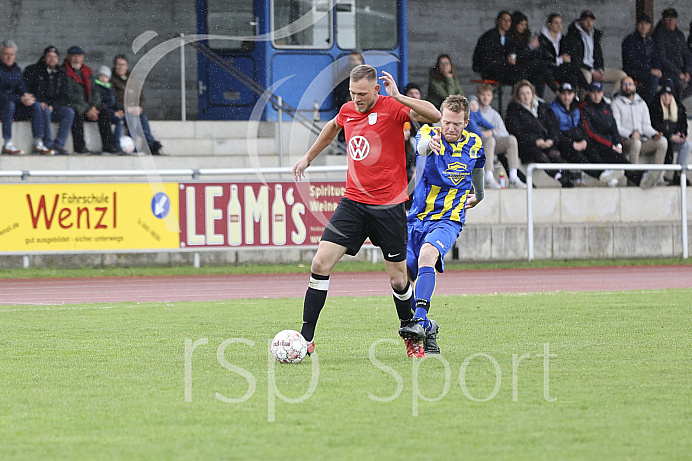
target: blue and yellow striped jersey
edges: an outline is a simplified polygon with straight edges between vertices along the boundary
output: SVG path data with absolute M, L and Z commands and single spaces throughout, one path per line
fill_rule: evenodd
M 417 155 L 416 185 L 414 190 L 412 205 L 408 216 L 408 220 L 418 219 L 422 221 L 443 219 L 465 223 L 465 213 L 464 206 L 469 193 L 472 188 L 472 172 L 474 168 L 483 168 L 485 164 L 485 157 L 481 138 L 475 134 L 464 130 L 461 139 L 455 143 L 450 144 L 442 137 L 440 155 L 431 154 L 427 156 Z M 418 132 L 416 136 L 416 143 L 421 139 L 431 139 L 437 129 L 426 124 Z

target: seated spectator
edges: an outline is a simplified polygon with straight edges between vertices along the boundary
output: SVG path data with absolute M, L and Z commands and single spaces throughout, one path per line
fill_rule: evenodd
M 122 135 L 122 129 L 124 117 L 124 112 L 122 107 L 118 101 L 110 83 L 111 75 L 111 69 L 106 66 L 101 66 L 98 71 L 98 74 L 95 82 L 101 90 L 102 109 L 108 112 L 111 123 L 115 125 L 114 138 L 116 142 L 116 146 L 119 147 L 120 139 Z
M 659 80 L 662 76 L 661 66 L 658 51 L 654 42 L 648 35 L 651 30 L 652 26 L 651 18 L 645 13 L 640 13 L 637 17 L 636 30 L 625 38 L 622 43 L 622 53 L 623 71 L 628 75 L 638 82 L 637 91 L 648 105 L 652 102 L 659 85 Z
M 571 56 L 571 64 L 574 69 L 579 69 L 582 74 L 578 82 L 583 91 L 592 81 L 610 82 L 614 83 L 614 89 L 619 88 L 621 80 L 627 75 L 619 69 L 605 66 L 601 43 L 602 37 L 602 32 L 595 28 L 595 14 L 589 10 L 585 10 L 581 14 L 579 19 L 574 21 L 569 27 L 567 35 L 563 42 L 563 51 Z
M 667 140 L 660 132 L 653 128 L 648 107 L 645 102 L 636 92 L 636 87 L 631 77 L 626 77 L 622 82 L 621 89 L 612 102 L 613 115 L 616 121 L 619 134 L 623 140 L 624 150 L 631 163 L 638 164 L 640 153 L 655 153 L 654 162 L 658 164 L 664 164 L 667 148 Z M 651 172 L 656 178 L 654 185 L 658 184 L 664 171 Z
M 663 76 L 673 84 L 677 100 L 681 102 L 692 94 L 692 83 L 691 79 L 692 71 L 692 53 L 686 45 L 683 33 L 677 28 L 678 14 L 674 8 L 668 8 L 662 12 L 662 18 L 658 23 L 652 36 L 659 53 Z
M 24 74 L 24 78 L 28 91 L 35 96 L 36 100 L 40 103 L 43 119 L 44 135 L 43 139 L 44 145 L 59 155 L 67 155 L 68 151 L 64 147 L 74 119 L 74 110 L 66 105 L 66 76 L 64 68 L 58 65 L 59 61 L 59 54 L 57 48 L 49 45 L 44 51 L 42 56 L 37 63 L 26 67 Z M 57 122 L 59 126 L 55 140 L 51 141 L 51 121 Z
M 339 82 L 335 88 L 333 94 L 335 107 L 338 111 L 344 103 L 351 101 L 349 85 L 350 81 L 350 73 L 352 69 L 359 65 L 364 64 L 364 59 L 362 53 L 358 50 L 352 50 L 348 56 L 348 66 L 339 73 Z
M 456 70 L 450 57 L 445 54 L 441 54 L 437 59 L 435 66 L 429 69 L 429 75 L 427 100 L 432 103 L 435 107 L 439 108 L 443 101 L 450 95 L 454 94 L 465 95 L 458 79 Z
M 557 146 L 566 161 L 572 163 L 603 163 L 600 157 L 594 149 L 588 149 L 588 138 L 581 117 L 577 102 L 575 100 L 575 86 L 568 82 L 561 84 L 555 100 L 549 106 L 555 115 L 554 121 L 556 125 L 554 131 L 558 132 L 557 141 Z M 616 187 L 619 179 L 625 175 L 621 169 L 616 171 L 610 170 L 585 170 L 587 174 L 601 181 L 609 187 Z
M 494 80 L 506 84 L 513 85 L 519 78 L 518 72 L 514 62 L 510 57 L 510 51 L 514 46 L 510 43 L 513 39 L 509 32 L 511 25 L 511 14 L 507 11 L 502 11 L 498 13 L 496 20 L 496 27 L 487 31 L 479 38 L 473 53 L 472 62 L 473 71 L 480 73 L 483 79 Z
M 601 162 L 592 161 L 596 163 L 626 164 L 630 163 L 623 154 L 622 138 L 619 133 L 612 109 L 604 100 L 603 83 L 594 80 L 587 89 L 587 97 L 579 106 L 580 112 L 589 141 L 587 148 L 596 152 L 589 152 L 589 158 L 595 160 L 600 157 Z M 643 188 L 652 188 L 657 178 L 648 171 L 644 172 L 638 171 L 625 171 L 624 175 L 633 183 Z
M 127 57 L 123 54 L 119 54 L 115 56 L 113 63 L 113 75 L 111 82 L 114 91 L 120 104 L 125 110 L 125 115 L 127 124 L 131 137 L 135 140 L 135 134 L 138 126 L 141 124 L 143 134 L 148 147 L 152 155 L 163 155 L 162 148 L 162 144 L 153 136 L 147 115 L 145 113 L 145 96 L 142 90 L 139 94 L 134 94 L 128 93 L 128 97 L 126 102 L 126 92 L 128 80 L 131 79 Z M 133 101 L 139 101 L 136 105 L 128 104 L 131 97 Z M 141 88 L 140 84 L 134 86 Z M 129 91 L 134 91 L 131 87 Z
M 478 98 L 474 95 L 471 95 L 467 98 L 469 103 L 469 119 L 466 130 L 475 133 L 481 138 L 493 136 L 494 131 L 494 127 L 490 122 L 486 120 L 480 112 L 480 107 Z
M 73 46 L 68 49 L 66 58 L 64 62 L 64 67 L 67 77 L 67 103 L 76 112 L 72 128 L 72 132 L 75 154 L 87 154 L 98 153 L 87 150 L 84 138 L 84 124 L 85 120 L 97 122 L 104 152 L 115 153 L 120 152 L 119 146 L 116 146 L 108 112 L 104 110 L 99 110 L 102 104 L 101 93 L 95 86 L 92 69 L 84 64 L 84 52 L 79 46 Z
M 17 51 L 17 45 L 13 41 L 5 40 L 0 45 L 0 112 L 2 119 L 2 131 L 4 142 L 2 150 L 2 154 L 22 154 L 22 151 L 15 146 L 12 141 L 12 125 L 18 110 L 24 105 L 27 109 L 32 121 L 32 132 L 34 139 L 34 145 L 33 152 L 41 154 L 52 154 L 51 150 L 44 145 L 42 138 L 44 137 L 42 116 L 40 103 L 36 101 L 34 95 L 28 92 L 19 66 L 15 63 Z
M 549 72 L 547 66 L 541 58 L 540 51 L 540 43 L 537 35 L 533 35 L 528 26 L 528 17 L 520 11 L 516 11 L 512 13 L 512 23 L 510 33 L 514 39 L 510 42 L 513 47 L 510 51 L 510 57 L 515 63 L 520 78 L 528 80 L 534 85 L 537 95 L 542 99 L 546 83 L 554 92 L 557 92 L 557 87 L 552 76 Z
M 567 82 L 578 82 L 580 78 L 583 78 L 579 69 L 575 69 L 571 64 L 571 56 L 564 52 L 562 45 L 563 34 L 562 36 L 563 24 L 560 14 L 552 13 L 548 16 L 546 23 L 542 28 L 539 37 L 541 59 L 545 64 L 550 81 Z
M 652 126 L 662 134 L 668 141 L 668 147 L 665 160 L 665 164 L 671 164 L 674 160 L 674 154 L 678 153 L 677 163 L 684 166 L 688 164 L 690 153 L 692 146 L 688 138 L 688 126 L 686 110 L 684 105 L 675 100 L 673 87 L 666 85 L 661 90 L 656 96 L 651 107 L 651 118 Z M 680 173 L 675 171 L 671 185 L 680 185 Z
M 557 133 L 553 129 L 554 125 L 551 121 L 552 112 L 546 104 L 539 102 L 532 84 L 526 80 L 520 80 L 514 87 L 511 101 L 508 106 L 505 120 L 508 131 L 514 135 L 518 141 L 519 155 L 523 163 L 565 163 L 556 146 Z M 558 180 L 563 187 L 574 187 L 568 173 L 559 169 L 546 171 L 546 173 Z
M 477 93 L 480 114 L 493 126 L 493 131 L 482 139 L 486 156 L 485 175 L 485 188 L 500 189 L 501 187 L 494 176 L 494 166 L 496 158 L 501 162 L 508 173 L 510 188 L 526 188 L 525 184 L 519 176 L 519 159 L 517 138 L 509 133 L 500 114 L 491 107 L 494 95 L 493 87 L 488 84 L 482 84 L 478 86 Z
M 408 189 L 409 200 L 405 204 L 406 211 L 410 209 L 412 202 L 412 196 L 415 186 L 416 160 L 416 147 L 415 143 L 416 134 L 423 124 L 413 119 L 404 124 L 404 137 L 406 142 L 405 146 L 407 178 L 409 184 Z M 422 99 L 422 95 L 419 87 L 417 84 L 409 82 L 403 89 L 403 95 L 417 99 Z

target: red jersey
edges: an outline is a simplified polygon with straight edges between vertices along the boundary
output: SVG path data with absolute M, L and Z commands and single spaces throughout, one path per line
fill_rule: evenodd
M 388 96 L 380 95 L 372 109 L 366 113 L 356 111 L 354 103 L 350 101 L 342 106 L 335 122 L 344 129 L 349 157 L 345 197 L 355 201 L 367 204 L 382 205 L 403 203 L 408 200 L 405 145 L 403 130 L 404 123 L 410 121 L 410 109 Z

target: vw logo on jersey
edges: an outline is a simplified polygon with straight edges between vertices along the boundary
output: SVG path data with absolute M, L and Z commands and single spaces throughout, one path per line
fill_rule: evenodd
M 353 160 L 357 161 L 361 161 L 367 157 L 370 151 L 370 146 L 368 140 L 364 137 L 359 135 L 349 138 L 348 149 L 349 154 Z
M 171 206 L 169 197 L 164 192 L 158 192 L 153 198 L 151 204 L 151 208 L 153 213 L 156 218 L 162 219 L 166 217 L 170 210 Z

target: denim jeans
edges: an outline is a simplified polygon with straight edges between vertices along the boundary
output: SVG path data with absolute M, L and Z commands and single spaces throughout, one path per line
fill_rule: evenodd
M 51 146 L 63 148 L 65 144 L 73 122 L 75 113 L 73 109 L 67 106 L 54 106 L 52 112 L 48 107 L 44 108 L 41 107 L 42 117 L 44 129 L 44 144 L 49 147 Z M 59 123 L 57 135 L 54 142 L 51 139 L 51 121 Z
M 124 119 L 118 117 L 113 113 L 109 111 L 110 117 L 110 122 L 115 125 L 114 132 L 114 136 L 115 144 L 118 148 L 120 145 L 120 139 L 122 135 L 123 123 Z
M 149 122 L 147 116 L 143 113 L 138 117 L 130 114 L 126 114 L 126 118 L 128 129 L 132 138 L 136 141 L 136 133 L 139 126 L 141 124 L 143 134 L 145 139 L 148 146 L 150 146 L 156 142 L 156 140 L 151 132 Z
M 12 138 L 12 125 L 16 114 L 23 119 L 27 115 L 31 118 L 32 124 L 32 132 L 34 138 L 44 138 L 44 131 L 43 120 L 41 114 L 41 105 L 37 102 L 30 106 L 25 106 L 21 103 L 18 103 L 26 109 L 18 111 L 17 103 L 13 101 L 0 101 L 0 105 L 2 112 L 2 132 L 4 140 L 8 140 Z

